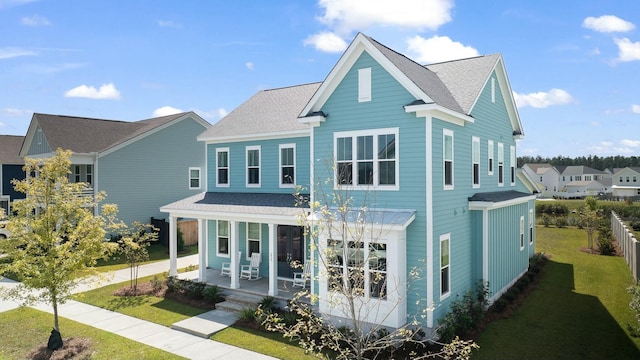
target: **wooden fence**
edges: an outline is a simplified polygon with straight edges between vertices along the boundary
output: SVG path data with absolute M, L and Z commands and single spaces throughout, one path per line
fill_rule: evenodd
M 629 230 L 622 220 L 616 213 L 612 211 L 611 216 L 611 225 L 613 234 L 622 250 L 626 261 L 635 280 L 638 281 L 640 269 L 640 242 L 635 237 L 632 231 Z
M 182 220 L 178 222 L 178 228 L 182 231 L 184 243 L 185 246 L 197 245 L 198 239 L 198 231 L 197 224 L 198 226 L 197 220 Z

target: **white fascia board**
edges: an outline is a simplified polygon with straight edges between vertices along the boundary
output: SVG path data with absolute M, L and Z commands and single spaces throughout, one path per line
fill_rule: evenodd
M 459 126 L 463 126 L 467 123 L 474 123 L 475 119 L 473 117 L 453 111 L 435 103 L 426 103 L 428 104 L 412 105 L 405 106 L 405 112 L 410 113 L 415 113 L 417 117 L 431 117 L 439 119 Z
M 237 136 L 208 137 L 198 136 L 196 140 L 211 144 L 231 142 L 252 141 L 271 140 L 278 139 L 302 137 L 310 137 L 311 131 L 309 130 L 293 130 L 289 131 L 282 131 L 269 133 L 253 134 L 249 134 Z
M 531 200 L 535 200 L 537 196 L 533 195 L 524 197 L 520 197 L 513 199 L 500 202 L 478 201 L 469 201 L 469 210 L 482 210 L 486 209 L 491 210 L 509 206 L 525 203 Z
M 310 116 L 300 117 L 298 122 L 308 124 L 313 127 L 317 127 L 321 125 L 320 124 L 325 122 L 326 121 L 326 117 L 321 115 L 317 115 L 313 116 Z
M 297 216 L 283 215 L 252 214 L 246 213 L 220 212 L 209 211 L 187 210 L 173 209 L 161 206 L 160 211 L 165 213 L 169 213 L 170 217 L 188 218 L 210 220 L 223 220 L 245 222 L 270 223 L 274 223 L 286 225 L 300 225 Z

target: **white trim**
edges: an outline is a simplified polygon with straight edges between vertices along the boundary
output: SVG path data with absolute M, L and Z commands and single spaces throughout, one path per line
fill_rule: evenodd
M 372 71 L 371 67 L 357 69 L 358 73 L 358 102 L 370 102 L 372 99 Z
M 536 195 L 527 195 L 529 196 L 520 197 L 500 202 L 480 201 L 469 201 L 469 210 L 478 210 L 491 209 L 491 210 L 509 206 L 520 204 L 536 199 Z
M 510 175 L 509 173 L 510 179 L 510 184 L 511 186 L 515 186 L 516 182 L 516 165 L 517 159 L 516 154 L 516 150 L 515 146 L 511 145 L 510 148 Z
M 215 236 L 216 243 L 216 247 L 215 251 L 217 257 L 231 258 L 230 254 L 232 253 L 231 244 L 232 239 L 231 228 L 231 221 L 227 220 L 219 219 L 216 222 L 216 238 Z M 219 242 L 220 234 L 220 222 L 222 221 L 227 222 L 227 254 L 219 252 L 220 246 Z
M 534 219 L 534 209 L 529 209 L 529 245 L 532 246 L 533 244 L 533 239 Z
M 476 136 L 472 136 L 472 188 L 481 188 L 481 157 L 480 138 Z M 475 183 L 475 178 L 476 174 L 479 182 Z M 476 173 L 475 166 L 477 163 L 477 174 Z M 476 160 L 477 157 L 477 162 Z
M 455 158 L 454 154 L 455 152 L 454 133 L 452 130 L 444 128 L 443 130 L 442 143 L 442 182 L 444 190 L 454 190 L 455 186 Z M 445 140 L 447 136 L 451 137 L 451 159 L 449 160 L 446 159 L 446 140 Z M 446 184 L 446 161 L 451 161 L 451 184 Z
M 494 103 L 495 103 L 496 99 L 496 87 L 495 89 L 496 82 L 494 77 L 492 75 L 491 77 L 491 102 Z
M 520 216 L 520 235 L 519 239 L 520 245 L 520 251 L 522 251 L 524 249 L 525 245 L 525 233 L 524 216 Z
M 498 144 L 498 157 L 497 161 L 498 169 L 498 187 L 503 187 L 504 185 L 505 170 L 504 157 L 504 144 L 500 142 Z M 502 174 L 500 171 L 500 166 L 502 166 Z
M 488 208 L 484 208 L 482 211 L 482 244 L 483 270 L 483 283 L 489 282 L 489 217 Z
M 425 180 L 426 228 L 426 251 L 425 258 L 426 262 L 427 296 L 427 303 L 429 306 L 434 303 L 434 294 L 433 265 L 434 261 L 433 256 L 433 241 L 433 226 L 434 222 L 433 207 L 433 146 L 425 146 Z M 425 135 L 426 143 L 430 145 L 433 141 L 433 128 L 432 130 L 433 121 L 432 117 L 428 116 L 425 119 Z M 431 328 L 434 326 L 434 313 L 433 309 L 429 309 L 427 313 L 427 326 Z
M 202 188 L 202 171 L 200 167 L 189 167 L 188 173 L 189 181 L 188 186 L 189 190 L 198 190 Z M 198 171 L 197 181 L 198 179 L 198 186 L 194 188 L 191 184 L 192 179 L 196 179 L 191 177 L 191 173 L 194 169 Z
M 463 126 L 467 123 L 474 123 L 475 119 L 471 116 L 458 113 L 435 103 L 427 103 L 429 104 L 410 105 L 404 106 L 405 112 L 410 113 L 412 112 L 416 114 L 416 117 L 435 117 L 440 120 L 454 124 L 459 126 Z
M 250 262 L 251 258 L 249 252 L 250 248 L 249 245 L 250 241 L 257 241 L 258 243 L 258 253 L 262 254 L 262 224 L 258 222 L 246 222 L 245 225 L 246 225 L 245 248 L 246 249 L 245 254 L 245 259 Z M 258 226 L 258 237 L 257 239 L 251 238 L 249 236 L 250 232 L 249 231 L 249 224 L 257 224 Z
M 487 160 L 488 158 L 487 167 L 488 175 L 490 176 L 494 174 L 495 164 L 496 166 L 495 159 L 495 154 L 494 141 L 492 140 L 488 140 L 487 145 L 488 150 L 488 155 Z
M 440 294 L 440 300 L 446 299 L 452 292 L 451 285 L 452 269 L 451 239 L 451 233 L 441 234 L 439 238 L 439 261 L 438 261 L 440 268 L 439 274 Z M 448 255 L 448 263 L 446 266 L 442 266 L 442 245 L 443 241 L 447 241 Z M 443 292 L 442 273 L 445 267 L 448 268 L 447 285 L 447 292 Z
M 304 130 L 295 130 L 278 132 L 262 133 L 258 133 L 243 135 L 224 136 L 206 137 L 197 136 L 197 141 L 203 141 L 209 144 L 236 142 L 257 141 L 289 138 L 306 137 L 310 136 L 310 130 L 306 129 Z
M 261 178 L 262 174 L 261 159 L 262 152 L 261 151 L 261 145 L 254 145 L 250 146 L 245 146 L 245 186 L 248 188 L 261 188 Z M 249 183 L 249 159 L 248 157 L 249 151 L 255 151 L 256 149 L 258 152 L 258 163 L 257 167 L 258 171 L 258 183 Z M 252 168 L 256 168 L 256 166 L 252 166 Z
M 289 143 L 287 144 L 279 144 L 278 155 L 279 160 L 278 173 L 278 183 L 280 188 L 294 188 L 297 183 L 297 163 L 296 159 L 297 154 L 296 149 L 296 143 Z M 282 158 L 282 149 L 289 149 L 293 149 L 293 165 L 287 165 L 287 167 L 292 166 L 293 168 L 293 178 L 291 183 L 283 183 L 282 180 L 283 180 L 282 173 L 283 169 Z
M 221 148 L 216 148 L 216 152 L 215 167 L 214 172 L 215 170 L 216 187 L 229 187 L 230 185 L 230 151 L 229 147 L 223 147 Z M 221 152 L 226 152 L 227 154 L 227 183 L 222 183 L 222 185 L 219 181 L 218 172 L 219 169 L 218 160 L 219 153 L 223 153 Z

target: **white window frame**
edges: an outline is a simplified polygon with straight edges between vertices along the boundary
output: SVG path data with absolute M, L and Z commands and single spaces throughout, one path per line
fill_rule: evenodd
M 524 222 L 525 224 L 524 216 L 521 216 L 520 219 L 520 239 L 519 237 L 520 243 L 520 250 L 522 251 L 524 248 L 525 241 L 524 239 L 525 233 L 524 231 L 525 227 Z
M 230 151 L 228 147 L 222 148 L 216 148 L 216 166 L 215 170 L 216 182 L 216 187 L 230 187 Z M 226 153 L 227 161 L 226 167 L 220 166 L 219 161 L 219 153 Z M 226 183 L 221 183 L 219 173 L 220 170 L 226 170 L 227 174 L 227 179 Z
M 226 220 L 216 220 L 216 256 L 230 258 L 230 253 L 231 231 L 230 227 L 231 223 Z M 228 239 L 227 240 L 227 253 L 220 252 L 220 240 L 224 238 Z M 227 235 L 225 236 L 220 234 L 221 223 L 227 223 Z
M 257 188 L 261 187 L 261 178 L 262 174 L 261 167 L 261 156 L 262 154 L 260 145 L 255 145 L 251 146 L 245 146 L 245 169 L 246 169 L 245 173 L 246 181 L 245 180 L 246 187 L 253 188 Z M 258 151 L 258 166 L 249 166 L 249 151 L 255 151 Z M 249 173 L 250 169 L 258 169 L 258 183 L 249 183 L 250 178 Z
M 257 253 L 262 253 L 261 251 L 261 247 L 262 241 L 261 243 L 262 233 L 262 224 L 260 223 L 247 222 L 246 225 L 246 250 L 245 252 L 246 256 L 246 260 L 250 261 L 251 259 L 250 248 L 250 242 L 257 242 L 258 244 L 258 249 Z M 253 224 L 258 226 L 258 237 L 256 238 L 250 238 L 250 224 Z
M 488 140 L 488 175 L 490 175 L 490 176 L 494 174 L 495 161 L 494 160 L 494 141 L 492 140 Z
M 499 187 L 504 186 L 504 144 L 502 143 L 498 143 L 498 185 Z
M 278 182 L 280 188 L 293 188 L 297 182 L 296 179 L 297 172 L 296 163 L 296 144 L 295 143 L 291 144 L 279 144 L 279 169 L 278 178 L 279 176 Z M 282 150 L 291 148 L 293 151 L 293 165 L 283 165 Z M 283 182 L 284 178 L 283 177 L 283 172 L 285 167 L 293 167 L 293 174 L 292 183 L 287 183 Z
M 534 223 L 533 225 L 534 219 L 534 213 L 533 209 L 529 209 L 529 244 L 532 245 L 533 245 L 533 229 Z
M 455 154 L 454 156 L 455 151 L 454 132 L 448 129 L 443 129 L 443 139 L 442 137 L 443 144 L 442 157 L 443 161 L 442 163 L 443 179 L 443 190 L 453 190 L 455 182 Z M 451 136 L 451 157 L 449 160 L 446 156 L 447 152 L 446 138 Z M 446 166 L 447 162 L 451 162 L 450 169 L 451 173 L 450 177 L 451 179 L 451 183 L 447 185 L 446 180 L 447 175 Z
M 516 181 L 516 152 L 515 146 L 511 145 L 510 148 L 510 185 L 515 187 Z
M 7 208 L 4 208 L 4 213 L 1 213 L 0 211 L 0 218 L 1 220 L 3 216 L 7 216 L 10 214 L 11 210 L 11 203 L 10 196 L 8 195 L 0 195 L 0 202 L 2 201 L 6 201 L 7 205 Z M 1 205 L 0 208 L 2 207 Z
M 491 102 L 494 103 L 496 102 L 496 85 L 495 78 L 492 77 L 491 80 Z
M 480 151 L 480 138 L 473 135 L 472 140 L 472 188 L 480 188 L 481 184 L 481 177 L 480 160 L 481 156 Z
M 358 69 L 358 102 L 368 102 L 372 100 L 371 92 L 372 88 L 371 83 L 371 68 L 371 67 Z
M 440 290 L 440 299 L 443 299 L 447 297 L 451 294 L 451 233 L 441 234 L 439 239 L 440 249 L 439 255 L 440 270 L 439 274 Z M 443 266 L 443 244 L 446 240 L 447 244 L 447 250 L 448 260 L 447 264 Z M 446 269 L 447 273 L 447 289 L 445 293 L 443 290 L 443 273 Z
M 189 189 L 192 190 L 201 189 L 202 185 L 202 179 L 201 181 L 202 176 L 202 172 L 200 167 L 189 167 L 188 173 Z M 192 181 L 197 179 L 198 183 L 198 186 L 192 186 Z M 197 171 L 197 178 L 193 177 L 192 176 L 192 171 Z
M 354 131 L 338 132 L 334 133 L 334 161 L 336 168 L 333 175 L 334 179 L 334 189 L 342 188 L 356 190 L 369 190 L 373 189 L 380 190 L 398 190 L 400 185 L 399 168 L 399 161 L 400 157 L 399 148 L 399 128 L 385 128 L 381 129 L 377 129 Z M 373 163 L 373 184 L 358 184 L 359 180 L 358 173 L 358 163 L 364 161 L 357 158 L 358 142 L 358 137 L 366 137 L 370 135 L 373 139 L 373 158 L 369 160 Z M 394 159 L 381 159 L 378 157 L 379 153 L 378 148 L 379 145 L 378 140 L 379 135 L 393 135 L 395 140 L 394 151 Z M 394 161 L 394 170 L 395 184 L 380 184 L 379 171 L 380 163 Z M 351 159 L 338 161 L 338 139 L 343 138 L 351 138 Z M 340 184 L 337 175 L 339 163 L 344 164 L 351 164 L 351 184 Z
M 86 164 L 85 167 L 85 182 L 90 185 L 93 185 L 93 165 L 91 164 Z

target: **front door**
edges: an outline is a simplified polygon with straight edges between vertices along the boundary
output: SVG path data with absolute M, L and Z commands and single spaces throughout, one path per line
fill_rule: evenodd
M 293 271 L 300 271 L 300 269 L 291 267 L 291 262 L 296 261 L 303 264 L 304 258 L 304 227 L 294 226 L 279 225 L 277 230 L 278 232 L 278 250 L 277 254 L 278 262 L 278 277 L 289 278 L 293 278 Z

